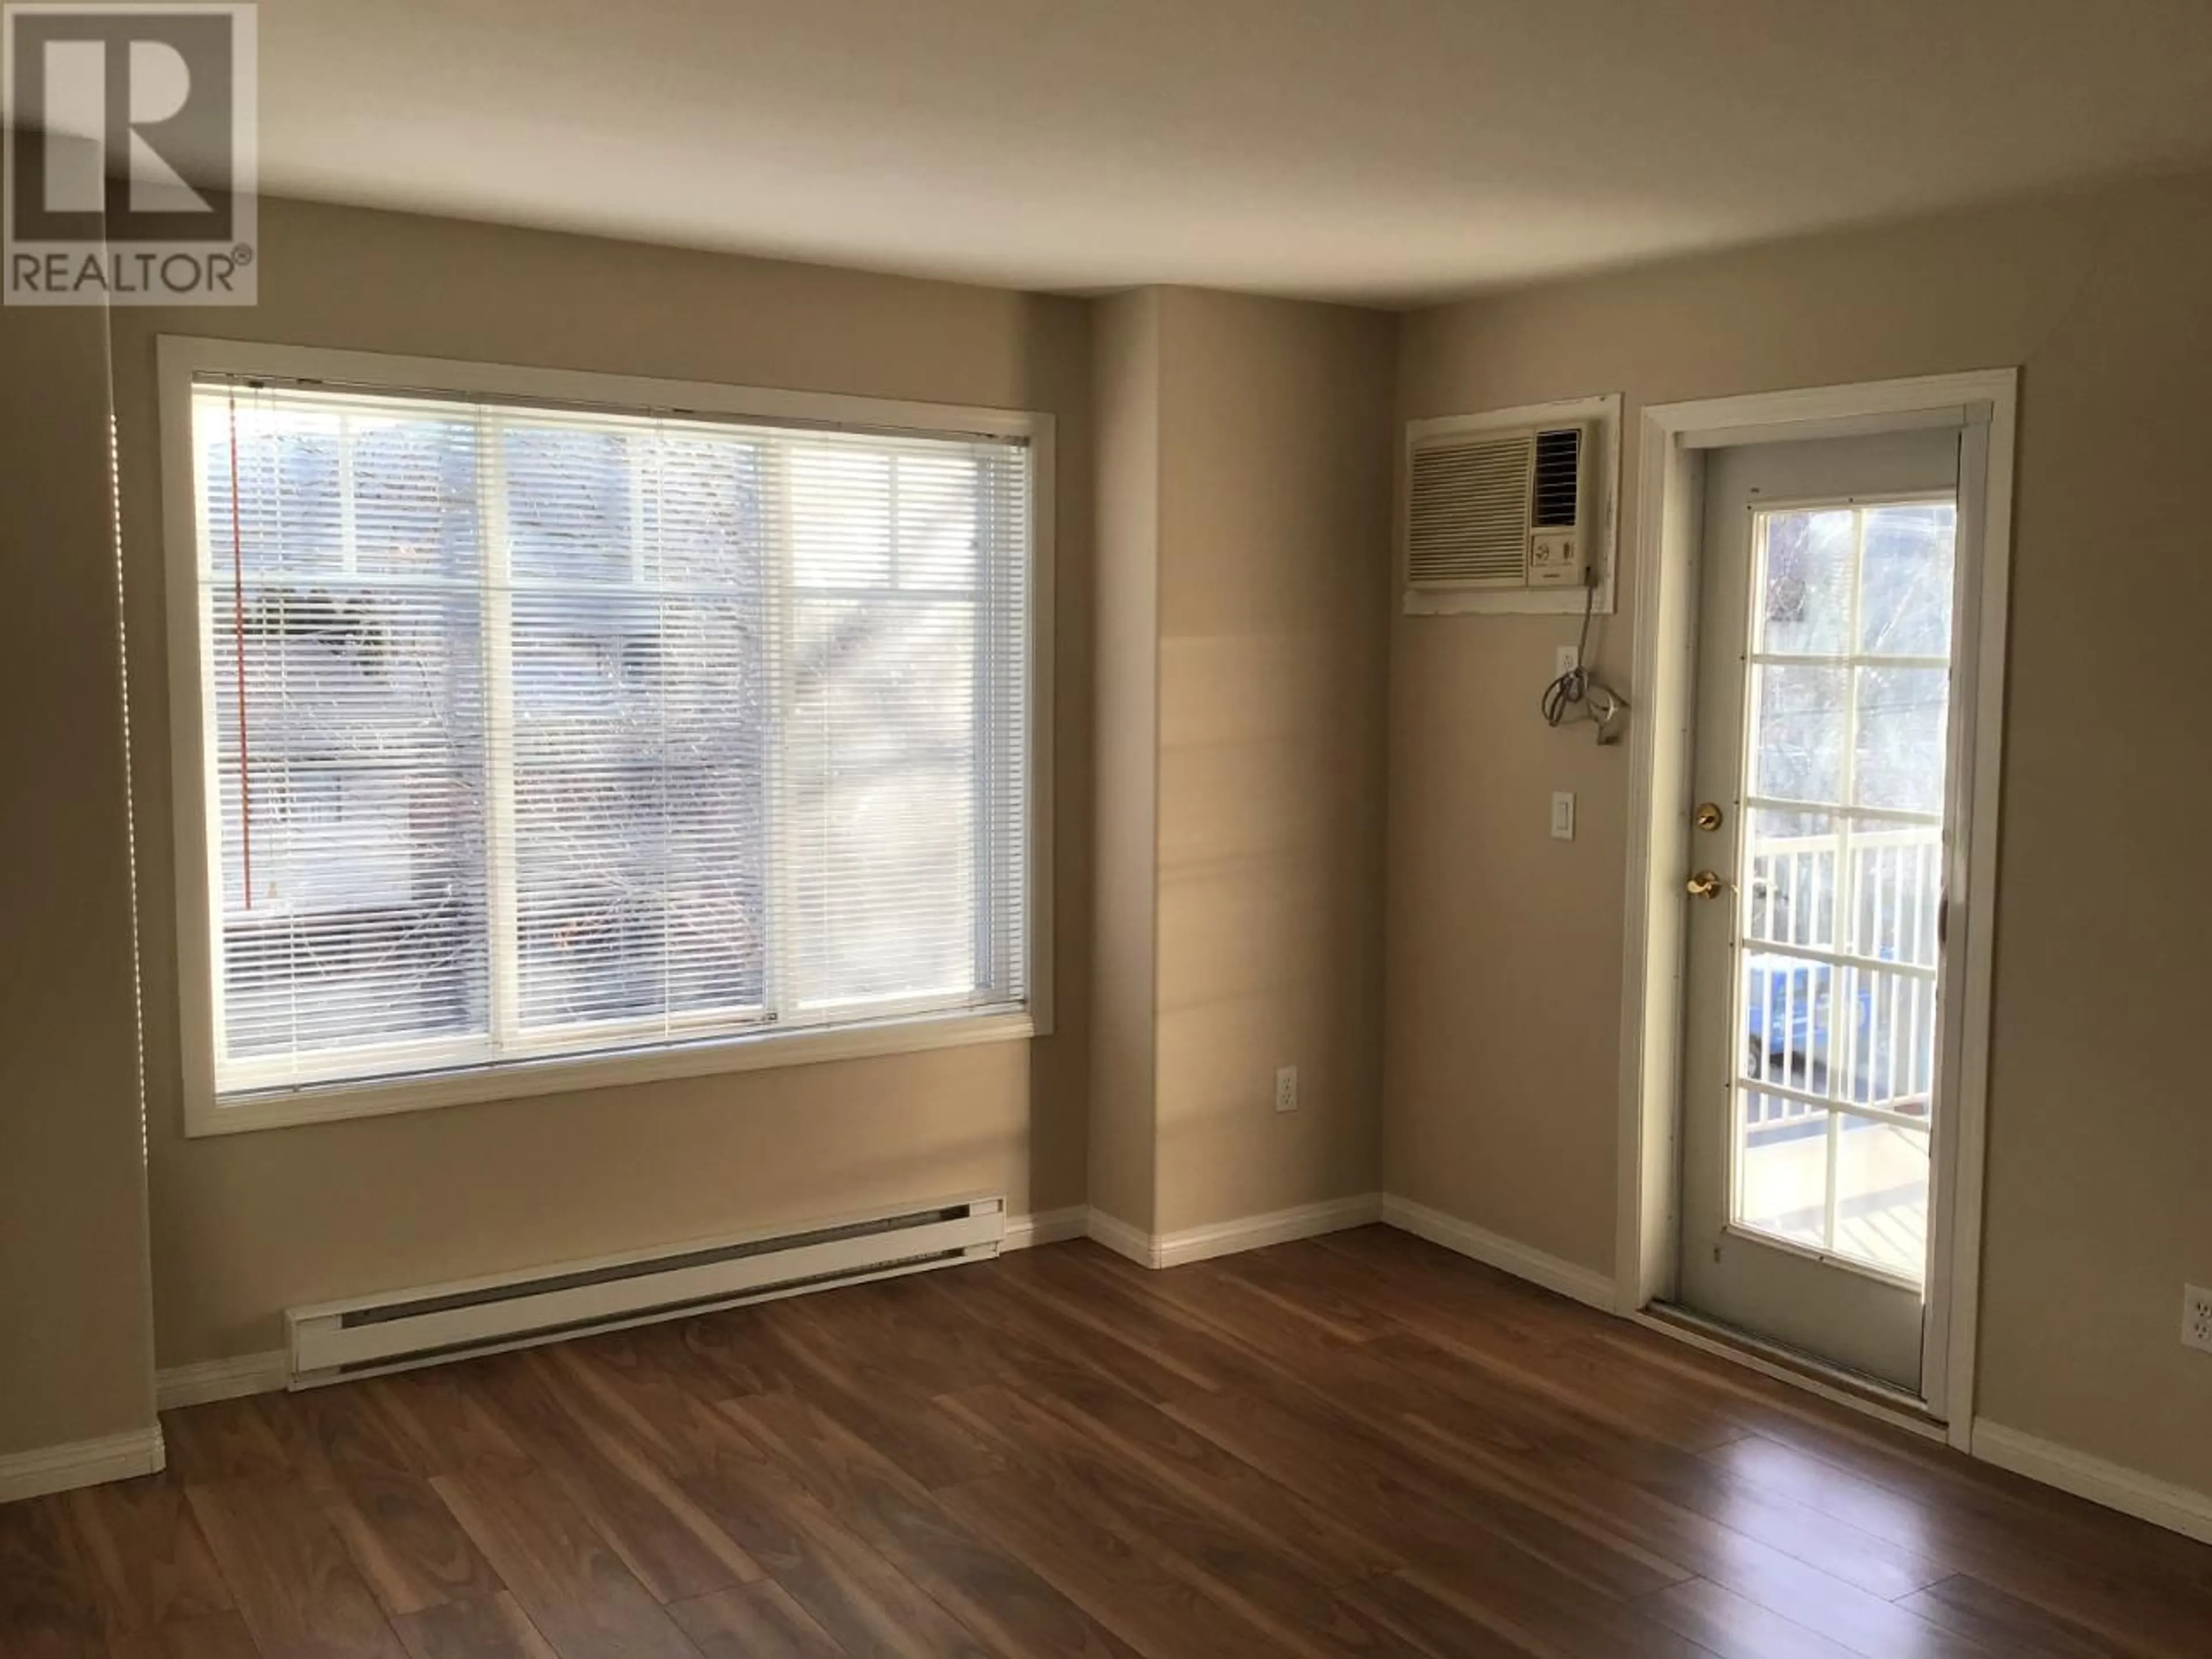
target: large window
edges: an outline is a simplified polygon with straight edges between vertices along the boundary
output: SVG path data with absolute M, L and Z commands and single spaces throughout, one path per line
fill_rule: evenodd
M 725 1046 L 738 1036 L 1022 1011 L 1029 998 L 1030 447 L 1024 438 L 623 412 L 544 401 L 360 391 L 201 368 L 188 383 L 200 738 L 195 800 L 203 836 L 211 1098 L 222 1105 L 601 1057 Z

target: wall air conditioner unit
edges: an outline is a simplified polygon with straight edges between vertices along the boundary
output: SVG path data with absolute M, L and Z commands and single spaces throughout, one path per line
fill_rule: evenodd
M 1619 399 L 1607 398 L 1498 413 L 1415 422 L 1407 425 L 1401 556 L 1405 609 L 1413 614 L 1466 611 L 1582 611 L 1592 571 L 1609 578 L 1613 471 Z M 1610 581 L 1605 580 L 1599 608 L 1611 609 Z

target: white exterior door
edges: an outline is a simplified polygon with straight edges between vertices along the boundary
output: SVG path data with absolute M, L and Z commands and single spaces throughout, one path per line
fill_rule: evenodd
M 1932 1200 L 1931 1133 L 1943 1107 L 1944 877 L 1952 805 L 1951 674 L 1957 617 L 1958 428 L 1719 448 L 1707 460 L 1692 780 L 1697 811 L 1690 836 L 1679 1300 L 1692 1311 L 1916 1394 L 1921 1393 Z

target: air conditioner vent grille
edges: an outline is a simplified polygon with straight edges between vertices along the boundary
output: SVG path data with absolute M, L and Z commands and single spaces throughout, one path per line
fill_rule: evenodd
M 1534 527 L 1540 528 L 1571 528 L 1576 525 L 1578 513 L 1580 465 L 1583 434 L 1579 428 L 1572 428 L 1540 432 L 1535 441 Z
M 1412 457 L 1408 495 L 1407 580 L 1414 587 L 1474 582 L 1520 582 L 1525 579 L 1533 447 L 1524 433 L 1506 436 L 1479 436 L 1423 446 Z

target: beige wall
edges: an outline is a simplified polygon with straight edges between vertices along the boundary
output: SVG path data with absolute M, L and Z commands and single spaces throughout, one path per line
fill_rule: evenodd
M 973 1190 L 1006 1193 L 1015 1212 L 1079 1202 L 1085 1193 L 1090 788 L 1089 316 L 1080 302 L 410 216 L 266 201 L 259 306 L 232 312 L 118 312 L 114 334 L 125 539 L 134 659 L 159 1363 L 166 1366 L 278 1346 L 285 1305 Z M 155 457 L 155 337 L 164 331 L 1045 410 L 1059 417 L 1056 796 L 1057 1030 L 1048 1040 L 688 1080 L 191 1140 L 180 1134 L 162 568 Z
M 1392 319 L 1354 309 L 1164 288 L 1106 301 L 1097 330 L 1100 489 L 1098 1013 L 1091 1140 L 1093 1202 L 1142 1231 L 1166 1234 L 1375 1189 L 1379 1150 L 1382 764 Z M 1300 1110 L 1273 1111 L 1273 1074 L 1283 1063 L 1300 1069 Z
M 1376 1189 L 1379 1153 L 1383 715 L 1393 319 L 1373 311 L 1168 289 L 1159 298 L 1158 1231 L 1166 1233 Z M 1291 1115 L 1273 1111 L 1273 1073 L 1282 1063 L 1298 1066 L 1301 1107 Z
M 1631 429 L 1645 403 L 2008 364 L 2023 365 L 1997 950 L 1980 1411 L 1995 1420 L 2175 1481 L 2212 1491 L 2212 1363 L 2178 1345 L 2181 1285 L 2212 1282 L 2212 1128 L 2201 1059 L 2212 892 L 2199 867 L 2212 815 L 2212 725 L 2203 717 L 2197 665 L 2212 609 L 2201 420 L 2212 341 L 2212 179 L 2196 179 L 1747 252 L 1430 311 L 1407 319 L 1401 337 L 1400 416 L 1408 417 L 1621 390 Z M 1627 754 L 1541 726 L 1534 699 L 1572 625 L 1561 619 L 1396 619 L 1392 630 L 1385 1178 L 1390 1189 L 1592 1268 L 1612 1267 Z M 1636 595 L 1632 559 L 1628 593 L 1596 659 L 1625 684 Z M 1580 793 L 1579 840 L 1564 846 L 1546 838 L 1546 799 L 1562 787 Z M 1633 467 L 1624 479 L 1624 525 L 1635 522 Z
M 1089 1202 L 1142 1233 L 1154 1230 L 1158 1128 L 1156 1109 L 1158 716 L 1158 562 L 1160 536 L 1160 293 L 1147 289 L 1100 301 L 1093 321 L 1097 499 L 1095 948 L 1089 1137 Z
M 0 844 L 6 891 L 0 931 L 0 1455 L 144 1428 L 153 1421 L 145 1184 L 140 1133 L 113 525 L 107 463 L 109 407 L 105 318 L 98 309 L 31 309 L 0 307 Z

